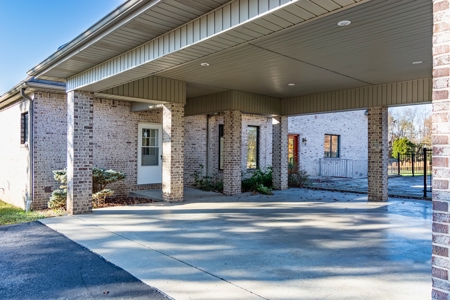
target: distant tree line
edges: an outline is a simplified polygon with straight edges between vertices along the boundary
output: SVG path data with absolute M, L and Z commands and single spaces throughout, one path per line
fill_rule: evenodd
M 388 117 L 390 156 L 396 158 L 399 154 L 421 153 L 423 147 L 430 148 L 432 144 L 431 139 L 432 128 L 431 105 L 420 105 L 416 106 L 402 108 L 390 109 Z

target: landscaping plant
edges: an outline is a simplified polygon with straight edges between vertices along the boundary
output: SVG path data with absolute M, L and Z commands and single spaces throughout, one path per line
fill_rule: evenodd
M 272 167 L 268 167 L 263 171 L 259 169 L 254 171 L 251 177 L 246 179 L 242 180 L 242 192 L 257 192 L 263 194 L 271 195 L 273 186 L 272 179 Z
M 198 190 L 208 191 L 223 192 L 223 180 L 219 179 L 217 175 L 213 176 L 207 176 L 203 175 L 203 172 L 204 166 L 200 164 L 199 169 L 199 170 L 194 171 L 194 183 L 191 185 L 195 188 L 200 189 Z
M 92 172 L 92 180 L 93 184 L 92 188 L 93 208 L 97 207 L 105 202 L 106 198 L 111 196 L 115 193 L 111 189 L 106 189 L 106 185 L 126 179 L 126 174 L 113 170 L 107 170 L 95 167 L 93 167 Z M 52 195 L 49 200 L 48 207 L 53 209 L 64 208 L 66 207 L 67 197 L 67 178 L 66 169 L 62 170 L 57 170 L 53 171 L 55 180 L 61 183 L 60 189 L 53 191 Z
M 291 187 L 296 187 L 300 188 L 305 186 L 309 181 L 309 176 L 306 171 L 300 169 L 297 164 L 293 163 L 289 163 L 288 166 L 288 186 Z

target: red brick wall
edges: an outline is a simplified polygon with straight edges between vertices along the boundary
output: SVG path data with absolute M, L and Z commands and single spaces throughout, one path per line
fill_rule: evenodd
M 433 0 L 433 7 L 434 31 L 433 40 L 433 130 L 432 136 L 433 148 L 433 224 L 432 228 L 433 234 L 432 241 L 433 245 L 432 262 L 432 282 L 433 286 L 432 295 L 432 299 L 448 299 L 450 292 L 450 284 L 448 274 L 450 267 L 449 251 L 450 239 L 448 225 L 450 222 L 450 215 L 449 211 L 450 193 L 449 185 L 450 177 L 450 166 L 449 162 L 450 154 L 450 146 L 449 142 L 450 132 L 450 124 L 448 119 L 450 112 L 450 99 L 449 95 L 450 85 L 450 5 L 448 0 Z

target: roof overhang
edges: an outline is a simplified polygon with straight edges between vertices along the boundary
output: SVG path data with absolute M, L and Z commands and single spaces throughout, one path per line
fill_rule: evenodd
M 35 67 L 28 71 L 28 75 L 50 80 L 67 78 L 127 51 L 179 26 L 184 23 L 205 13 L 221 5 L 229 0 L 202 1 L 198 0 L 185 1 L 181 0 L 128 0 L 77 37 L 68 43 L 62 46 L 53 54 Z
M 94 92 L 98 92 L 151 76 L 156 76 L 187 82 L 187 97 L 194 97 L 231 90 L 235 90 L 278 98 L 290 98 L 299 96 L 431 77 L 432 61 L 432 1 L 344 0 L 323 1 L 315 0 L 303 0 L 295 1 L 233 0 L 200 15 L 137 46 L 107 59 L 111 52 L 96 48 L 94 40 L 82 49 L 85 61 L 92 59 L 99 63 L 92 63 L 83 69 L 79 64 L 69 63 L 70 59 L 64 60 L 55 59 L 54 64 L 39 76 L 67 74 L 61 77 L 67 80 L 67 90 L 77 89 Z M 101 38 L 107 39 L 122 30 L 129 30 L 132 23 L 154 13 L 166 5 L 184 2 L 179 0 L 160 1 L 107 29 L 109 33 Z M 159 22 L 156 18 L 147 18 L 146 28 L 152 28 Z M 351 26 L 341 27 L 337 26 L 338 21 L 352 20 Z M 120 45 L 124 40 L 118 39 L 113 45 Z M 208 62 L 208 67 L 201 67 L 202 62 Z M 138 41 L 130 35 L 129 42 Z M 165 20 L 174 20 L 173 15 Z M 64 64 L 64 70 L 57 70 Z M 180 6 L 177 11 L 181 15 Z M 412 64 L 418 61 L 422 64 Z
M 22 99 L 20 92 L 21 89 L 26 89 L 25 94 L 29 95 L 36 91 L 43 91 L 52 92 L 65 93 L 66 88 L 65 83 L 61 82 L 57 82 L 45 80 L 40 80 L 32 77 L 26 79 L 22 81 L 7 92 L 0 96 L 0 109 L 1 109 L 13 103 L 18 100 Z

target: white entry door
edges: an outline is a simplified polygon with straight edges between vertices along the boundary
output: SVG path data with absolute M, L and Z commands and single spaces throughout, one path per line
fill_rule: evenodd
M 145 184 L 162 183 L 162 125 L 158 124 L 144 123 L 138 123 L 138 169 L 137 184 Z

